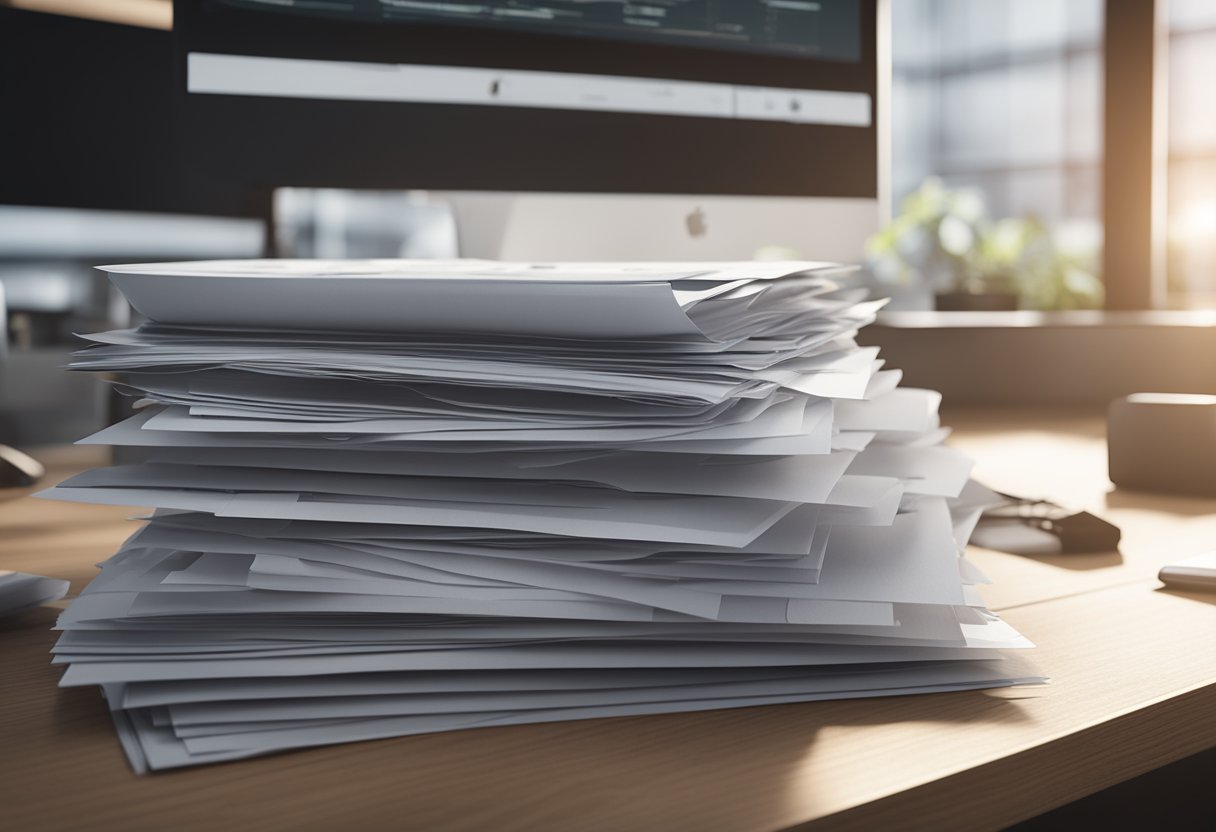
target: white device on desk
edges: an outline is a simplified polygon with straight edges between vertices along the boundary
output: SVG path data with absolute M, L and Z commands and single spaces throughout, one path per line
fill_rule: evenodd
M 1185 559 L 1163 567 L 1159 573 L 1159 579 L 1171 588 L 1212 592 L 1216 590 L 1216 550 Z

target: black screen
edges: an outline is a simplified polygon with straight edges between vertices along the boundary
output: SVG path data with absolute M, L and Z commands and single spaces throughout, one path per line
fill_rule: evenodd
M 861 58 L 860 0 L 473 0 L 466 2 L 443 0 L 298 0 L 288 5 L 279 0 L 211 0 L 216 4 L 296 15 L 385 24 L 447 24 L 630 41 L 853 61 Z
M 460 0 L 412 3 L 408 14 L 379 0 L 278 4 L 248 0 L 175 0 L 175 36 L 183 132 L 194 161 L 211 176 L 257 185 L 281 186 L 566 192 L 722 194 L 875 198 L 877 191 L 877 106 L 867 126 L 853 126 L 532 107 L 342 100 L 186 92 L 187 54 L 200 53 L 402 65 L 488 68 L 859 93 L 876 96 L 875 0 L 733 0 L 669 0 L 663 3 L 553 2 L 543 9 L 581 8 L 583 17 L 502 22 L 493 10 L 536 11 L 538 2 L 490 0 L 455 18 L 447 7 L 465 7 Z M 658 27 L 623 23 L 643 8 L 665 11 Z M 818 25 L 800 27 L 793 14 L 811 15 L 814 7 Z M 680 19 L 697 11 L 697 26 Z

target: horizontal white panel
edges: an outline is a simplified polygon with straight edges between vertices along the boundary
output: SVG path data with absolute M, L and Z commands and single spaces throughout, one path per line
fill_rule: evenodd
M 522 107 L 774 121 L 868 127 L 871 122 L 871 97 L 866 93 L 772 88 L 713 83 L 555 72 L 424 65 L 330 61 L 198 53 L 188 55 L 188 91 L 194 93 L 324 99 Z
M 0 205 L 0 258 L 90 259 L 137 254 L 142 257 L 252 257 L 261 254 L 264 244 L 264 223 L 257 219 L 103 210 L 70 209 L 55 207 Z
M 871 123 L 871 100 L 869 94 L 835 91 L 748 87 L 736 87 L 734 118 L 760 120 L 781 120 L 798 123 L 823 124 L 866 127 Z

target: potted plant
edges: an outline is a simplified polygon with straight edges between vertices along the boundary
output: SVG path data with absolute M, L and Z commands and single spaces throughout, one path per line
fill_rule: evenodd
M 979 240 L 975 254 L 981 268 L 988 274 L 1003 275 L 1017 290 L 1022 308 L 1055 310 L 1099 308 L 1103 301 L 1103 286 L 1095 274 L 1096 247 L 1085 243 L 1064 245 L 1036 216 L 1004 219 L 988 225 Z
M 1042 222 L 1032 217 L 989 221 L 981 195 L 973 189 L 947 189 L 940 180 L 930 178 L 902 202 L 900 215 L 867 243 L 871 270 L 880 281 L 900 283 L 919 282 L 934 291 L 937 310 L 990 310 L 1090 308 L 1101 304 L 1101 285 L 1093 275 L 1092 256 L 1062 249 Z

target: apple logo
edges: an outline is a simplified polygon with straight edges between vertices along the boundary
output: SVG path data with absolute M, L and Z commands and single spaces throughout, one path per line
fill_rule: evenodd
M 707 231 L 707 226 L 705 214 L 701 207 L 699 206 L 685 217 L 685 223 L 689 236 L 695 238 L 704 236 Z

